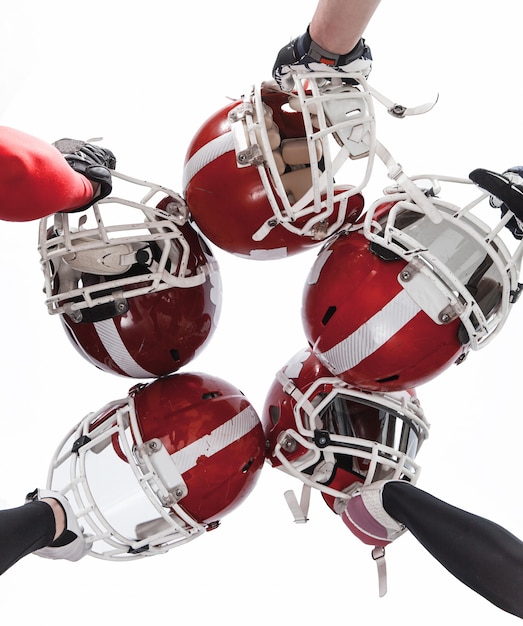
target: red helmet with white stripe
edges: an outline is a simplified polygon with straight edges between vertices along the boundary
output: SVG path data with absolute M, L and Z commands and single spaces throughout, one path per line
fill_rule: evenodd
M 48 488 L 60 492 L 67 497 L 84 531 L 92 556 L 109 560 L 126 560 L 161 553 L 183 544 L 216 527 L 222 518 L 245 500 L 257 482 L 265 459 L 265 438 L 260 419 L 247 398 L 233 385 L 217 377 L 200 373 L 177 373 L 131 389 L 127 398 L 116 400 L 88 415 L 66 435 L 53 457 L 49 473 Z
M 172 191 L 113 172 L 113 182 L 115 189 L 119 183 L 126 195 L 105 198 L 83 213 L 60 213 L 40 221 L 40 246 L 48 309 L 51 314 L 59 314 L 67 334 L 81 355 L 102 370 L 135 378 L 154 378 L 174 372 L 194 358 L 204 347 L 214 332 L 221 306 L 221 283 L 218 265 L 208 244 L 187 221 L 187 212 L 183 199 Z M 138 200 L 129 200 L 129 194 L 137 189 L 139 194 Z
M 375 149 L 373 101 L 363 85 L 343 85 L 320 90 L 313 77 L 304 82 L 296 81 L 297 91 L 291 94 L 283 93 L 272 82 L 255 87 L 244 98 L 229 104 L 205 121 L 194 137 L 187 151 L 184 170 L 184 194 L 192 217 L 205 236 L 220 248 L 239 256 L 252 259 L 272 259 L 286 257 L 318 245 L 337 230 L 353 223 L 362 211 L 363 199 L 359 192 L 368 182 Z M 348 178 L 340 172 L 341 167 L 348 163 Z
M 410 296 L 398 278 L 407 265 L 405 261 L 396 258 L 384 259 L 371 250 L 370 244 L 360 230 L 335 238 L 320 252 L 309 274 L 303 294 L 302 320 L 307 341 L 323 364 L 331 373 L 358 388 L 377 391 L 392 391 L 413 388 L 433 378 L 453 363 L 467 355 L 467 341 L 460 339 L 460 318 L 455 318 L 444 324 L 436 324 Z
M 361 391 L 332 375 L 310 350 L 303 350 L 288 361 L 277 373 L 267 395 L 262 416 L 268 439 L 267 458 L 271 465 L 299 479 L 305 487 L 319 490 L 330 507 L 335 510 L 340 501 L 346 503 L 352 488 L 380 480 L 402 479 L 416 484 L 421 469 L 415 460 L 420 447 L 428 436 L 429 426 L 414 391 L 378 392 Z M 296 507 L 287 493 L 288 501 L 296 516 Z
M 395 390 L 415 387 L 433 378 L 453 363 L 462 361 L 468 352 L 484 347 L 499 333 L 520 293 L 519 270 L 523 248 L 503 226 L 512 216 L 509 211 L 501 222 L 489 204 L 486 192 L 479 194 L 470 180 L 438 176 L 420 176 L 413 179 L 427 185 L 426 191 L 415 194 L 399 185 L 387 190 L 387 195 L 369 207 L 360 229 L 334 238 L 320 253 L 310 273 L 304 292 L 303 321 L 307 339 L 322 362 L 332 373 L 360 388 L 374 390 Z M 461 200 L 459 206 L 439 197 L 441 187 Z M 430 215 L 419 202 L 418 195 L 433 207 Z

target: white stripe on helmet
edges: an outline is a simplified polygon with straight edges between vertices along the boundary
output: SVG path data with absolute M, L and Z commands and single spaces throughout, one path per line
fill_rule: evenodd
M 203 146 L 196 152 L 192 156 L 185 165 L 183 172 L 183 180 L 182 184 L 184 192 L 193 177 L 202 169 L 207 165 L 222 155 L 235 150 L 232 133 L 228 132 L 215 138 Z
M 210 457 L 220 451 L 237 441 L 260 424 L 258 416 L 252 406 L 248 406 L 242 411 L 226 422 L 212 431 L 211 433 L 204 436 L 171 455 L 172 458 L 178 470 L 181 474 L 196 466 L 198 460 L 201 456 Z
M 390 339 L 418 313 L 422 310 L 403 289 L 378 312 L 349 336 L 325 352 L 321 352 L 321 356 L 333 374 L 338 375 L 353 368 L 380 348 Z
M 137 378 L 155 378 L 156 375 L 142 368 L 134 359 L 127 349 L 120 336 L 112 318 L 93 323 L 94 327 L 104 347 L 109 355 L 121 370 L 130 377 Z

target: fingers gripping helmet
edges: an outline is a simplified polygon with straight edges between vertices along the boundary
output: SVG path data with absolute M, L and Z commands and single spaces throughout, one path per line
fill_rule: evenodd
M 486 193 L 479 196 L 469 180 L 445 179 L 467 203 L 460 207 L 435 197 L 443 177 L 431 181 L 426 193 L 442 219 L 436 223 L 401 189 L 389 190 L 389 195 L 369 207 L 362 229 L 333 239 L 320 253 L 310 273 L 304 290 L 303 321 L 307 339 L 322 362 L 331 372 L 353 385 L 370 390 L 395 390 L 415 387 L 433 378 L 453 363 L 462 361 L 470 350 L 476 350 L 487 344 L 501 329 L 519 292 L 518 282 L 520 243 L 513 254 L 502 239 L 500 230 L 510 236 L 501 225 L 491 229 L 477 214 L 481 207 L 489 218 L 493 213 L 486 200 Z
M 314 79 L 296 80 L 297 90 L 294 94 L 283 93 L 273 84 L 267 83 L 255 88 L 241 100 L 231 103 L 209 118 L 196 133 L 187 152 L 184 171 L 184 192 L 191 215 L 205 236 L 222 249 L 243 257 L 258 259 L 269 259 L 285 257 L 315 246 L 343 226 L 353 223 L 363 208 L 363 200 L 359 192 L 367 184 L 375 152 L 374 116 L 372 98 L 362 86 L 345 85 L 320 88 Z M 334 179 L 350 158 L 360 160 L 347 169 L 351 181 L 361 176 L 359 184 L 337 184 Z
M 100 201 L 87 211 L 76 214 L 60 213 L 41 221 L 39 246 L 44 274 L 47 307 L 51 314 L 58 314 L 69 337 L 82 356 L 102 370 L 135 378 L 153 378 L 176 371 L 200 352 L 213 334 L 221 307 L 221 284 L 218 265 L 208 245 L 187 221 L 185 202 L 175 192 L 113 172 L 113 182 L 119 182 L 126 195 L 121 197 L 113 195 Z M 128 200 L 138 192 L 139 200 Z
M 421 445 L 428 435 L 429 426 L 413 391 L 379 393 L 361 391 L 331 375 L 310 350 L 304 350 L 293 357 L 277 374 L 267 396 L 262 416 L 268 436 L 268 460 L 270 464 L 301 480 L 305 486 L 320 490 L 329 506 L 335 510 L 338 503 L 347 500 L 350 492 L 355 486 L 385 479 L 404 479 L 413 483 L 417 481 L 420 470 L 414 459 Z
M 47 486 L 67 497 L 82 527 L 92 556 L 109 560 L 125 560 L 158 554 L 188 542 L 218 525 L 221 518 L 243 502 L 257 482 L 265 457 L 265 440 L 261 422 L 252 405 L 236 387 L 217 377 L 199 373 L 177 373 L 131 389 L 127 398 L 111 402 L 98 411 L 87 415 L 61 442 L 51 462 Z

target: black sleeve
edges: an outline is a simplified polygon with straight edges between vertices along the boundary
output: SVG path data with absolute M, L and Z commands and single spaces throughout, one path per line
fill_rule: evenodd
M 40 501 L 33 501 L 16 508 L 4 510 L 0 510 L 0 574 L 2 574 L 23 557 L 38 549 L 48 545 L 53 541 L 55 530 L 55 520 L 53 511 L 47 503 Z
M 387 483 L 383 491 L 383 505 L 388 514 L 407 527 L 420 543 L 455 577 L 498 607 L 523 619 L 523 542 L 502 527 L 486 519 L 464 511 L 436 498 L 408 483 L 399 481 Z

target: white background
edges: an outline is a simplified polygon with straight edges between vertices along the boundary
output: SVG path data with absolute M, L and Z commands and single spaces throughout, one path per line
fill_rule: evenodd
M 165 555 L 119 565 L 88 558 L 78 563 L 51 562 L 29 555 L 0 578 L 0 620 L 52 612 L 57 624 L 180 622 L 188 626 L 211 623 L 236 625 L 341 623 L 402 624 L 406 621 L 488 624 L 516 624 L 516 618 L 503 613 L 453 578 L 408 534 L 388 548 L 389 594 L 378 599 L 376 574 L 369 547 L 360 544 L 314 493 L 308 525 L 295 525 L 283 499 L 283 491 L 300 485 L 267 465 L 254 492 L 241 507 L 224 519 L 221 528 Z M 101 136 L 117 156 L 121 172 L 180 189 L 185 149 L 198 126 L 230 97 L 238 97 L 253 83 L 269 78 L 278 48 L 305 29 L 315 6 L 315 0 L 258 3 L 137 1 L 73 3 L 59 0 L 4 0 L 0 25 L 0 124 L 13 126 L 51 142 L 63 136 L 86 138 Z M 500 170 L 523 162 L 520 89 L 523 4 L 510 0 L 470 0 L 429 2 L 384 0 L 366 33 L 375 61 L 370 83 L 392 99 L 411 106 L 441 94 L 436 109 L 423 117 L 392 121 L 382 109 L 378 115 L 378 135 L 410 174 L 431 171 L 465 177 L 476 166 Z M 0 417 L 0 506 L 18 506 L 26 492 L 45 483 L 50 454 L 70 426 L 111 399 L 125 396 L 133 381 L 97 371 L 74 352 L 58 322 L 45 311 L 36 244 L 37 224 L 1 224 L 2 411 Z M 523 538 L 520 443 L 522 437 L 520 356 L 523 340 L 518 303 L 501 334 L 491 345 L 417 390 L 431 425 L 431 436 L 418 457 L 424 469 L 418 485 L 446 501 L 496 521 Z M 216 374 L 241 388 L 259 412 L 276 370 L 305 344 L 300 317 L 302 287 L 316 252 L 274 262 L 243 261 L 214 248 L 222 269 L 224 306 L 217 332 L 201 356 L 184 369 Z M 366 192 L 368 201 L 388 183 L 383 169 Z

